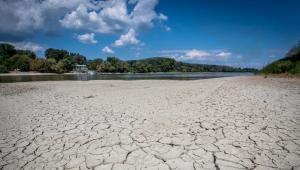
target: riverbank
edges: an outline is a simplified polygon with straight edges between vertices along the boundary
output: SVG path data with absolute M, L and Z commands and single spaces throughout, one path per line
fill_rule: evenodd
M 7 84 L 0 84 L 0 169 L 49 169 L 53 168 L 64 169 L 147 169 L 180 169 L 184 170 L 195 169 L 295 169 L 300 168 L 300 83 L 300 79 L 270 78 L 265 78 L 258 76 L 236 77 L 199 80 L 192 81 L 156 80 L 122 81 L 118 80 L 32 82 Z
M 0 76 L 0 83 L 26 82 L 33 81 L 71 81 L 69 80 L 76 81 L 99 80 L 193 80 L 213 78 L 227 77 L 242 76 L 250 76 L 254 73 L 234 72 L 177 72 L 155 73 L 98 73 L 90 72 L 88 73 L 78 73 L 47 75 L 18 75 L 4 76 Z
M 10 72 L 8 73 L 0 73 L 0 76 L 19 76 L 26 75 L 24 76 L 31 75 L 56 75 L 56 73 L 47 73 L 33 72 Z
M 294 78 L 298 79 L 300 78 L 300 74 L 291 74 L 287 73 L 275 74 L 266 74 L 260 73 L 258 74 L 257 75 L 257 76 L 261 76 L 265 78 Z
M 0 73 L 0 76 L 32 76 L 39 75 L 37 76 L 44 75 L 61 75 L 65 74 L 66 75 L 81 74 L 85 74 L 87 73 L 73 72 L 59 74 L 57 73 L 49 73 L 33 72 L 10 72 L 8 73 Z
M 129 72 L 125 73 L 106 73 L 102 72 L 90 71 L 101 75 L 118 75 L 143 74 L 150 74 L 148 75 L 154 74 L 152 75 L 159 74 L 185 74 L 202 73 L 250 73 L 252 72 L 158 72 L 140 73 Z M 8 73 L 0 73 L 0 76 L 26 76 L 43 75 L 65 75 L 88 74 L 86 73 L 81 72 L 77 72 L 59 73 L 50 73 L 32 72 L 10 72 Z M 253 74 L 255 74 L 255 73 L 251 73 Z

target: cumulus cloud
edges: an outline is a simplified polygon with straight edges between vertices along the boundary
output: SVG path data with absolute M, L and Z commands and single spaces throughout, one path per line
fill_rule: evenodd
M 129 1 L 123 0 L 112 0 L 110 1 L 105 1 L 90 3 L 81 4 L 74 10 L 66 14 L 60 21 L 65 28 L 82 30 L 99 33 L 108 34 L 121 34 L 130 29 L 134 29 L 136 31 L 144 30 L 145 29 L 149 29 L 153 27 L 153 21 L 156 19 L 160 20 L 163 19 L 165 20 L 168 16 L 161 14 L 158 15 L 154 9 L 158 2 L 158 0 L 134 0 Z M 134 6 L 132 10 L 129 10 L 128 5 L 129 4 Z
M 25 39 L 33 36 L 38 33 L 53 34 L 58 34 L 60 30 L 58 29 L 61 27 L 59 21 L 60 18 L 65 15 L 65 13 L 74 8 L 82 1 L 80 0 L 74 0 L 70 1 L 66 0 L 39 0 L 41 1 L 33 0 L 21 0 L 23 1 L 15 0 L 11 0 L 7 1 L 5 0 L 1 0 L 0 3 L 0 36 L 1 40 L 8 41 L 21 41 Z
M 45 50 L 45 47 L 42 46 L 38 44 L 31 42 L 20 42 L 16 43 L 10 43 L 14 45 L 16 49 L 29 50 L 35 52 L 41 52 Z
M 78 35 L 77 38 L 80 42 L 87 44 L 95 44 L 97 43 L 97 39 L 96 41 L 94 37 L 96 35 L 93 33 L 88 33 L 86 34 Z
M 179 59 L 188 60 L 202 60 L 211 55 L 211 54 L 207 52 L 202 50 L 193 49 L 191 50 L 187 50 L 184 55 L 180 56 Z
M 113 45 L 119 47 L 129 45 L 135 45 L 140 43 L 140 42 L 136 37 L 136 33 L 134 29 L 130 29 L 126 34 L 121 35 L 119 39 L 115 41 Z
M 162 21 L 168 20 L 168 17 L 165 15 L 161 13 L 158 15 L 158 19 Z
M 0 3 L 0 40 L 8 40 L 21 41 L 41 33 L 49 35 L 50 34 L 58 34 L 63 28 L 88 32 L 104 34 L 115 34 L 120 35 L 133 28 L 137 32 L 143 30 L 152 28 L 154 24 L 154 20 L 167 20 L 167 16 L 161 13 L 159 14 L 154 10 L 159 0 L 112 0 L 108 1 L 90 0 L 87 1 L 81 0 L 12 0 L 1 0 Z
M 139 31 L 141 29 L 147 29 L 153 27 L 153 20 L 158 18 L 157 14 L 154 9 L 158 2 L 158 0 L 139 0 L 136 4 L 133 10 L 130 14 L 131 19 L 131 23 L 132 27 Z
M 190 50 L 163 50 L 158 52 L 162 55 L 161 56 L 169 57 L 173 58 L 177 60 L 195 60 L 208 61 L 212 61 L 225 60 L 233 54 L 230 52 L 218 50 L 207 51 L 207 50 L 192 49 Z
M 223 51 L 221 52 L 219 52 L 214 56 L 222 58 L 226 58 L 232 55 L 232 53 Z
M 103 2 L 99 5 L 91 6 L 87 4 L 80 4 L 75 10 L 70 12 L 66 14 L 62 20 L 60 20 L 63 27 L 67 28 L 94 32 L 106 34 L 111 33 L 117 33 L 123 30 L 126 25 L 128 25 L 129 19 L 127 12 L 126 1 L 119 1 L 113 0 L 115 1 L 107 1 Z M 101 11 L 93 10 L 93 8 L 99 8 Z
M 112 49 L 107 46 L 105 46 L 102 50 L 102 52 L 110 54 L 113 54 L 114 52 Z

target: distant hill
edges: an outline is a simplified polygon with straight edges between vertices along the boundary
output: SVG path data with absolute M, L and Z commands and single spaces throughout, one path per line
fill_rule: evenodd
M 133 60 L 127 61 L 131 70 L 131 72 L 257 72 L 257 70 L 252 68 L 238 68 L 229 66 L 217 65 L 199 64 L 195 64 L 180 62 L 170 58 L 158 57 L 152 57 L 154 58 L 150 58 L 138 60 Z
M 277 60 L 266 66 L 260 71 L 260 73 L 267 74 L 300 74 L 300 42 L 298 42 L 298 44 L 289 50 L 289 51 L 285 56 L 284 58 Z

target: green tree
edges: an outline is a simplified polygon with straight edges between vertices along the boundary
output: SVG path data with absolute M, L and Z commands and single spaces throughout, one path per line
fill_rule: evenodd
M 109 62 L 105 61 L 102 68 L 101 67 L 102 72 L 108 72 L 113 73 L 117 72 L 117 71 L 114 65 Z
M 62 73 L 66 72 L 64 60 L 63 62 L 62 60 L 60 61 L 55 65 L 53 67 L 54 72 L 57 73 Z
M 44 68 L 45 72 L 55 72 L 56 69 L 55 66 L 57 63 L 55 59 L 54 58 L 51 58 L 44 60 Z
M 99 58 L 96 59 L 92 60 L 89 60 L 87 63 L 87 68 L 90 70 L 98 70 L 98 68 L 103 62 L 103 60 Z
M 54 58 L 57 62 L 62 59 L 66 57 L 69 57 L 70 56 L 68 51 L 64 50 L 50 48 L 45 51 L 45 56 L 47 59 Z
M 96 66 L 96 71 L 99 72 L 104 72 L 103 69 L 104 71 L 103 67 L 104 69 L 104 64 L 102 63 Z
M 122 61 L 118 63 L 117 66 L 117 72 L 124 73 L 128 72 L 129 70 L 129 64 L 126 62 Z
M 16 50 L 14 46 L 10 44 L 5 43 L 1 43 L 3 44 L 0 44 L 0 57 L 4 59 L 7 59 L 11 57 L 16 54 Z
M 103 69 L 102 67 L 103 72 L 108 72 L 117 73 L 115 72 L 121 73 L 128 72 L 129 70 L 129 65 L 128 63 L 123 61 L 116 57 L 108 57 L 106 61 L 104 62 Z
M 131 72 L 144 73 L 145 73 L 149 72 L 148 68 L 146 64 L 146 63 L 138 61 L 133 63 L 132 62 L 131 68 Z
M 16 54 L 16 52 L 15 47 L 10 44 L 5 43 L 1 43 L 3 44 L 0 44 L 0 65 L 6 66 L 4 67 L 7 69 L 11 66 L 9 65 L 10 63 L 8 61 L 9 58 Z
M 63 58 L 65 59 L 59 60 L 62 62 L 64 71 L 67 72 L 68 71 L 72 71 L 74 67 L 75 63 L 72 57 L 70 56 L 68 57 Z
M 36 58 L 36 54 L 33 52 L 29 50 L 16 50 L 16 54 L 23 55 L 25 55 L 31 58 L 31 59 L 35 59 Z
M 30 66 L 30 70 L 33 71 L 43 72 L 47 71 L 45 69 L 45 60 L 43 59 L 33 59 L 32 61 L 31 59 Z
M 300 64 L 300 42 L 298 42 L 298 44 L 289 50 L 287 54 L 286 54 L 284 58 L 280 59 L 269 64 L 263 68 L 260 72 L 260 73 L 269 74 L 276 74 L 285 73 L 296 74 L 300 74 L 300 68 L 299 70 Z
M 4 65 L 0 65 L 0 73 L 7 73 L 8 71 L 7 67 Z
M 32 59 L 26 55 L 15 54 L 15 55 L 8 59 L 9 65 L 10 65 L 10 69 L 17 69 L 21 71 L 29 71 L 30 67 L 30 63 Z
M 106 61 L 113 65 L 115 65 L 122 60 L 118 59 L 120 58 L 114 57 L 107 57 Z
M 293 74 L 300 74 L 300 61 L 297 61 L 295 64 L 295 65 L 289 72 Z
M 73 62 L 76 64 L 83 65 L 81 64 L 86 64 L 87 61 L 85 56 L 81 55 L 77 53 L 72 53 L 69 55 L 73 58 Z

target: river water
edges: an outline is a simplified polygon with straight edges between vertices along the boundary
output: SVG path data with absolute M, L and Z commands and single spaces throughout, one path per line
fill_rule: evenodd
M 22 82 L 39 81 L 58 81 L 71 80 L 76 81 L 101 80 L 146 80 L 150 79 L 159 80 L 195 80 L 199 79 L 218 78 L 222 77 L 245 76 L 249 76 L 254 75 L 254 73 L 236 72 L 190 72 L 186 73 L 186 72 L 181 73 L 180 71 L 175 73 L 133 73 L 111 74 L 100 74 L 100 73 L 92 75 L 90 74 L 66 74 L 44 75 L 0 75 L 0 83 Z

